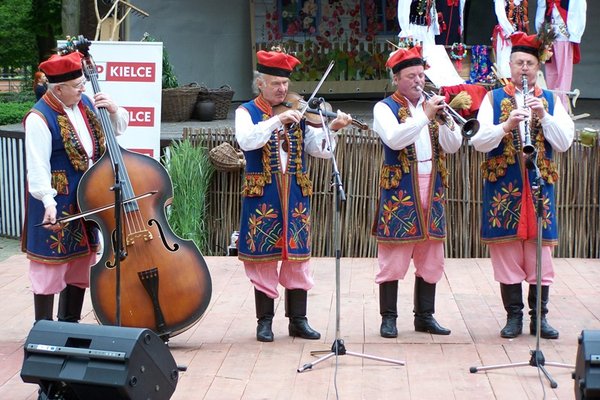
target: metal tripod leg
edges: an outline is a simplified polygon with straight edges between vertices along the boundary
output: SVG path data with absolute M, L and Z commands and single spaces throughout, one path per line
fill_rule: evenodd
M 345 195 L 336 162 L 334 157 L 332 157 L 332 178 L 334 189 L 334 203 L 335 215 L 333 228 L 335 247 L 336 271 L 335 275 L 336 281 L 336 336 L 330 352 L 315 361 L 308 363 L 297 369 L 297 372 L 302 372 L 334 356 L 341 355 L 349 355 L 379 361 L 392 363 L 398 365 L 404 366 L 405 362 L 392 359 L 352 352 L 347 351 L 343 341 L 340 337 L 340 305 L 341 291 L 340 274 L 341 244 L 341 231 L 340 227 L 341 215 L 341 202 L 345 200 Z M 329 143 L 329 134 L 326 132 L 327 147 L 331 149 L 331 143 Z M 311 355 L 322 354 L 324 351 L 311 351 Z M 327 128 L 327 124 L 323 120 L 323 126 Z
M 393 359 L 369 355 L 361 353 L 351 352 L 346 350 L 344 343 L 342 339 L 338 339 L 333 343 L 331 351 L 326 351 L 326 355 L 319 358 L 316 361 L 304 364 L 301 368 L 298 368 L 297 372 L 302 372 L 308 369 L 312 369 L 312 367 L 334 356 L 339 355 L 349 355 L 357 357 L 379 361 L 392 363 L 398 365 L 404 366 L 405 362 Z M 315 355 L 320 354 L 325 352 L 323 351 L 311 351 L 311 355 Z

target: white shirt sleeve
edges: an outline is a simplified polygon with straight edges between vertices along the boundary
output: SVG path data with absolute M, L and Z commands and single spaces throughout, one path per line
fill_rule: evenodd
M 555 151 L 560 152 L 564 152 L 570 148 L 574 138 L 574 122 L 562 104 L 560 98 L 554 95 L 554 111 L 553 115 L 546 113 L 544 117 L 540 120 L 543 130 L 545 139 L 550 143 Z
M 25 148 L 27 164 L 27 170 L 28 190 L 35 199 L 42 201 L 45 207 L 52 205 L 56 205 L 54 198 L 58 192 L 51 187 L 51 173 L 50 160 L 52 148 L 52 143 L 51 134 L 45 121 L 41 116 L 36 113 L 32 112 L 27 117 L 25 121 Z
M 254 124 L 248 111 L 248 110 L 242 107 L 238 107 L 235 112 L 235 137 L 241 149 L 245 151 L 249 151 L 261 148 L 269 141 L 271 134 L 274 130 L 281 129 L 283 125 L 277 116 L 271 117 L 270 119 Z
M 574 136 L 574 124 L 572 120 L 558 98 L 555 95 L 554 116 L 547 113 L 540 121 L 544 134 L 545 139 L 550 143 L 554 150 L 561 152 L 566 151 L 572 143 Z M 477 119 L 480 123 L 480 129 L 476 135 L 472 137 L 470 142 L 477 151 L 488 152 L 496 148 L 506 134 L 503 129 L 502 124 L 493 125 L 493 108 L 491 102 L 491 94 L 488 94 L 482 103 L 479 110 Z M 517 106 L 521 106 L 523 102 L 521 94 L 516 95 Z M 523 123 L 520 123 L 520 130 L 523 141 L 524 139 Z
M 494 0 L 495 6 L 495 13 L 497 17 L 498 23 L 500 25 L 506 36 L 509 36 L 516 31 L 515 30 L 508 18 L 506 14 L 505 5 L 505 0 Z
M 488 93 L 485 97 L 481 104 L 477 115 L 477 119 L 480 123 L 480 129 L 470 140 L 470 144 L 474 146 L 475 150 L 482 152 L 488 152 L 496 148 L 500 143 L 505 134 L 502 124 L 494 125 L 493 120 L 493 111 L 491 93 Z
M 410 12 L 410 8 L 411 0 L 398 0 L 398 20 L 401 31 L 399 35 L 401 37 L 408 37 L 412 36 L 412 32 L 410 32 L 409 24 Z

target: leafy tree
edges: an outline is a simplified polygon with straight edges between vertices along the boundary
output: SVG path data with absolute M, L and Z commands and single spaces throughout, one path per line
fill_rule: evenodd
M 48 57 L 56 46 L 56 38 L 61 35 L 61 0 L 1 0 L 0 5 L 0 43 L 4 43 L 0 48 L 0 68 L 19 68 L 25 66 L 35 66 Z
M 37 61 L 35 36 L 30 27 L 31 1 L 15 0 L 5 0 L 0 3 L 0 43 L 4 43 L 0 48 L 0 67 L 7 68 L 34 64 Z

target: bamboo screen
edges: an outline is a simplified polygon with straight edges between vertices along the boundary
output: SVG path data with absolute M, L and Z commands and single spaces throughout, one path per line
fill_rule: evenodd
M 336 159 L 346 200 L 335 204 L 331 161 L 309 157 L 308 166 L 314 188 L 312 203 L 313 257 L 333 257 L 335 248 L 334 221 L 340 217 L 341 257 L 376 257 L 376 242 L 370 234 L 378 195 L 379 170 L 383 156 L 381 143 L 373 130 L 363 131 L 352 128 L 339 131 Z M 555 155 L 560 177 L 556 189 L 560 241 L 554 252 L 556 257 L 600 258 L 600 147 L 585 147 L 575 142 L 569 151 Z M 484 156 L 466 144 L 455 154 L 449 155 L 447 163 L 450 175 L 447 197 L 447 224 L 446 257 L 453 258 L 488 257 L 487 248 L 480 242 L 479 235 L 482 181 L 479 168 Z M 242 171 L 237 172 L 216 172 L 209 196 L 210 255 L 225 255 L 232 231 L 238 230 L 241 200 L 240 194 Z M 183 135 L 196 143 L 210 149 L 225 141 L 237 148 L 233 131 L 227 128 L 214 130 L 206 129 L 186 129 Z

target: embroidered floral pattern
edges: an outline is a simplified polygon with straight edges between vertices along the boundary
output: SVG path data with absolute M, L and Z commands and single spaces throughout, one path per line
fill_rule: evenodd
M 517 181 L 507 183 L 502 183 L 499 191 L 495 191 L 492 197 L 492 201 L 491 208 L 487 217 L 489 225 L 494 228 L 513 229 L 517 226 L 520 214 L 522 192 L 520 190 L 517 186 Z
M 246 242 L 249 248 L 252 252 L 263 251 L 267 251 L 275 246 L 281 234 L 282 227 L 279 218 L 278 211 L 271 204 L 262 203 L 254 212 L 250 214 L 248 221 L 249 231 L 246 238 Z
M 416 209 L 414 206 L 414 199 L 402 190 L 399 190 L 396 195 L 392 195 L 390 199 L 382 205 L 382 210 L 380 220 L 378 225 L 378 229 L 383 232 L 386 237 L 404 237 L 416 235 L 417 230 L 418 218 Z

